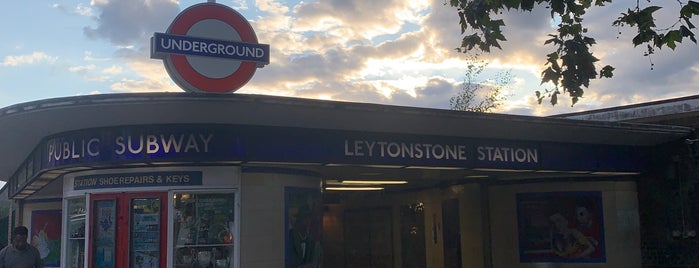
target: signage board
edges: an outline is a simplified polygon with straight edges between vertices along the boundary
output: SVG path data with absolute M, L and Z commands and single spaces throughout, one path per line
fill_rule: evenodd
M 93 129 L 63 133 L 46 138 L 37 151 L 38 170 L 105 163 L 192 161 L 246 161 L 364 165 L 412 166 L 525 170 L 541 170 L 636 171 L 643 170 L 647 155 L 642 147 L 572 144 L 476 139 L 440 136 L 361 132 L 333 130 L 237 125 L 223 125 L 177 124 Z
M 236 91 L 248 82 L 254 74 L 257 68 L 269 64 L 269 44 L 259 44 L 255 33 L 248 21 L 240 14 L 227 6 L 215 3 L 201 3 L 188 8 L 181 12 L 170 25 L 166 33 L 155 33 L 151 40 L 151 58 L 162 59 L 168 73 L 176 84 L 185 90 L 190 92 L 223 93 Z
M 311 163 L 322 165 L 344 165 L 443 168 L 525 171 L 645 172 L 649 168 L 650 150 L 646 147 L 613 145 L 518 141 L 441 136 L 282 127 L 238 125 L 184 124 L 142 125 L 89 129 L 61 133 L 45 138 L 10 179 L 13 185 L 22 185 L 36 178 L 37 174 L 47 171 L 83 167 L 140 163 L 176 162 L 199 163 L 228 162 Z M 140 181 L 137 185 L 149 185 L 150 181 Z
M 79 176 L 74 179 L 73 186 L 74 190 L 102 189 L 111 188 L 136 187 L 169 186 L 198 186 L 202 185 L 202 173 L 197 171 L 181 171 L 179 172 L 150 172 L 136 173 L 114 174 L 104 174 Z

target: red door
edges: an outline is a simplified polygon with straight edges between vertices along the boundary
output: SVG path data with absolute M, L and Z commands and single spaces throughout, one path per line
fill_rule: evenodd
M 143 268 L 166 268 L 167 214 L 167 193 L 162 192 L 140 193 L 98 194 L 91 195 L 90 202 L 91 210 L 90 217 L 89 268 L 114 268 L 118 267 Z

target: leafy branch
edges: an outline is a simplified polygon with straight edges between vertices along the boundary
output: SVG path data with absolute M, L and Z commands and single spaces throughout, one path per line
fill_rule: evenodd
M 458 94 L 450 98 L 450 107 L 454 110 L 477 112 L 490 112 L 500 107 L 505 100 L 509 97 L 504 91 L 508 85 L 512 84 L 513 77 L 510 71 L 502 72 L 497 73 L 494 78 L 479 82 L 478 78 L 489 64 L 485 61 L 479 60 L 475 56 L 470 58 L 467 68 L 462 89 Z
M 463 37 L 461 45 L 456 50 L 463 53 L 478 49 L 487 53 L 494 47 L 502 50 L 500 43 L 506 41 L 501 29 L 506 26 L 502 19 L 495 19 L 490 16 L 511 10 L 532 11 L 535 5 L 546 5 L 550 10 L 551 19 L 560 18 L 556 33 L 547 35 L 551 37 L 543 43 L 554 46 L 554 50 L 546 56 L 545 70 L 541 73 L 541 84 L 551 82 L 555 88 L 544 92 L 536 92 L 539 103 L 548 96 L 552 105 L 558 104 L 558 94 L 567 93 L 570 97 L 574 106 L 583 96 L 584 89 L 588 87 L 592 79 L 613 77 L 614 66 L 606 65 L 598 70 L 596 64 L 599 60 L 589 50 L 597 43 L 593 37 L 588 36 L 588 30 L 583 23 L 583 16 L 590 8 L 603 6 L 613 0 L 450 0 L 450 5 L 456 7 Z M 697 44 L 691 20 L 694 15 L 699 15 L 699 2 L 676 0 L 680 7 L 678 22 L 667 28 L 661 30 L 655 25 L 654 13 L 662 8 L 658 6 L 649 6 L 642 9 L 638 0 L 636 6 L 621 14 L 611 25 L 619 27 L 635 27 L 639 33 L 631 40 L 635 47 L 646 43 L 647 49 L 644 55 L 648 56 L 664 46 L 673 49 L 686 38 Z

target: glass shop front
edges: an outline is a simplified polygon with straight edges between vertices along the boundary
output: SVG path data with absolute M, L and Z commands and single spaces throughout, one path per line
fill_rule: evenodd
M 67 237 L 63 255 L 65 267 L 93 267 L 97 268 L 128 267 L 142 268 L 163 267 L 206 267 L 219 268 L 238 267 L 236 241 L 238 192 L 229 176 L 228 180 L 203 178 L 207 172 L 193 171 L 128 171 L 120 170 L 116 172 L 80 174 L 67 178 L 64 182 L 64 191 L 69 194 L 64 200 L 64 237 Z M 206 187 L 204 181 L 216 185 Z M 170 179 L 179 176 L 178 180 Z

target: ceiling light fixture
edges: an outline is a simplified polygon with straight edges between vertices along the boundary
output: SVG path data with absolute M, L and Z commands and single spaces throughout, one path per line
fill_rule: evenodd
M 593 172 L 589 174 L 596 175 L 638 175 L 641 173 L 637 172 L 613 172 L 600 171 L 596 172 Z
M 375 191 L 382 190 L 385 188 L 381 187 L 326 187 L 325 190 L 332 191 Z
M 466 168 L 460 167 L 453 167 L 435 166 L 407 166 L 406 169 L 417 169 L 436 170 L 462 170 Z
M 533 170 L 527 170 L 509 169 L 491 168 L 475 168 L 472 170 L 478 171 L 497 172 L 533 172 Z
M 399 181 L 381 180 L 344 180 L 343 179 L 342 184 L 354 184 L 365 185 L 369 184 L 374 185 L 395 185 L 406 184 L 409 182 L 403 180 Z

